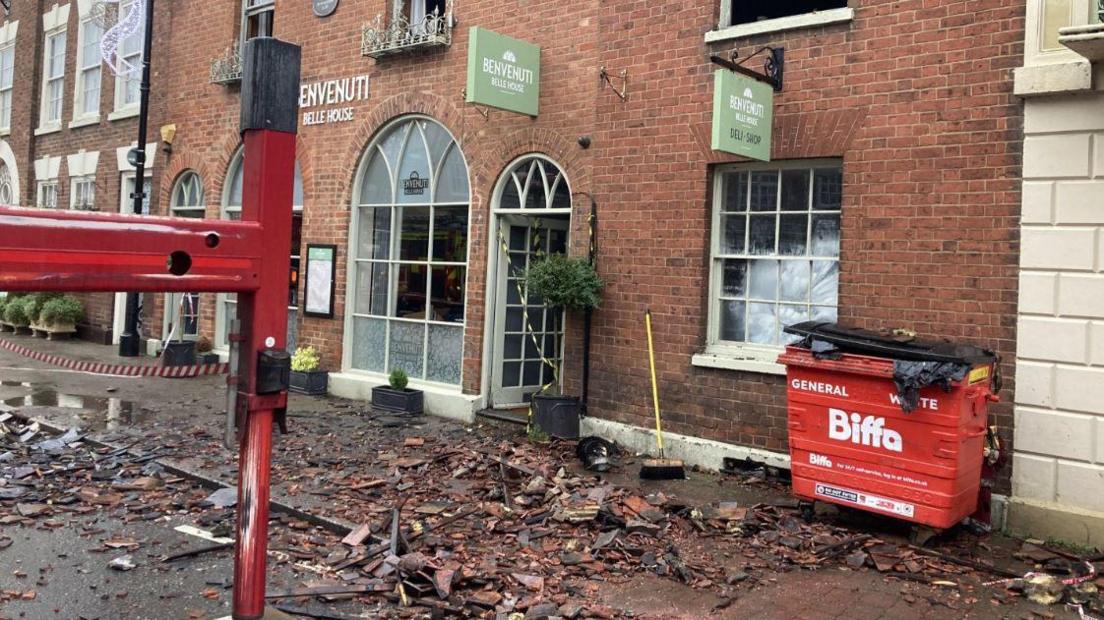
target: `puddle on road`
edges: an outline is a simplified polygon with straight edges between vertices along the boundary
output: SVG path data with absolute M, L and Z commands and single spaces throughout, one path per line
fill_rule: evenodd
M 147 416 L 147 412 L 134 402 L 112 397 L 97 397 L 68 394 L 48 389 L 35 389 L 32 383 L 9 382 L 0 382 L 0 385 L 14 387 L 18 386 L 31 388 L 36 390 L 27 395 L 3 399 L 0 403 L 9 408 L 36 407 L 50 407 L 82 410 L 88 412 L 79 416 L 88 427 L 112 430 L 141 421 Z M 0 405 L 0 410 L 6 408 Z

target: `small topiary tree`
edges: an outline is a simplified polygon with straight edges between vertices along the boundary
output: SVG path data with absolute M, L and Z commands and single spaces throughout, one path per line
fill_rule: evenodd
M 391 387 L 396 390 L 402 391 L 406 389 L 408 384 L 408 377 L 406 372 L 401 369 L 395 369 L 390 372 L 389 381 Z
M 549 306 L 577 311 L 583 311 L 599 308 L 603 284 L 593 265 L 584 258 L 574 258 L 559 254 L 552 254 L 530 266 L 526 279 L 526 285 L 530 293 L 538 294 Z

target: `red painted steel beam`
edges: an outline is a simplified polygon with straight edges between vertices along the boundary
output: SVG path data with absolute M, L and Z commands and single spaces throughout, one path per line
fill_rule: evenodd
M 0 291 L 18 291 L 115 292 L 124 290 L 154 292 L 243 292 L 255 290 L 260 286 L 261 258 L 265 244 L 266 232 L 259 222 L 234 222 L 0 207 Z

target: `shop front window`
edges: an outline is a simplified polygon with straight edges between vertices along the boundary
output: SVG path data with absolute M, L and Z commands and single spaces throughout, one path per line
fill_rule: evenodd
M 350 366 L 355 369 L 383 373 L 400 368 L 413 378 L 449 384 L 460 383 L 465 312 L 470 192 L 467 166 L 458 144 L 445 128 L 428 118 L 403 119 L 387 128 L 365 152 L 357 185 L 350 245 L 354 260 L 350 281 L 347 335 Z
M 287 350 L 294 351 L 297 344 L 298 326 L 298 291 L 304 194 L 300 165 L 296 162 L 294 171 L 293 192 L 293 212 L 291 250 L 291 263 L 289 276 Z M 223 199 L 222 214 L 223 219 L 241 220 L 243 188 L 243 149 L 239 150 L 232 160 L 227 177 Z M 221 294 L 219 298 L 219 303 L 216 314 L 216 341 L 219 347 L 225 349 L 228 345 L 229 322 L 237 316 L 237 294 Z
M 724 167 L 715 172 L 712 251 L 710 345 L 724 347 L 777 347 L 793 340 L 781 331 L 786 326 L 809 320 L 835 321 L 837 317 L 842 191 L 842 171 L 838 162 L 828 161 L 769 167 Z

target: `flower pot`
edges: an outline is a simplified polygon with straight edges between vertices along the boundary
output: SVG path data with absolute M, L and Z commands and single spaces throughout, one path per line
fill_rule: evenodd
M 197 364 L 207 365 L 212 364 L 217 364 L 220 360 L 218 354 L 214 353 L 207 352 L 203 353 L 197 353 L 196 358 Z
M 309 395 L 326 395 L 328 387 L 328 371 L 317 370 L 301 372 L 292 370 L 290 373 L 290 381 L 289 390 L 292 392 Z
M 387 386 L 377 386 L 372 389 L 372 407 L 385 411 L 410 414 L 421 414 L 424 409 L 424 393 L 419 390 L 409 389 L 397 390 Z
M 196 360 L 194 341 L 171 341 L 165 344 L 162 356 L 162 362 L 163 366 L 170 367 L 187 366 L 194 365 Z
M 76 332 L 76 327 L 74 323 L 67 323 L 47 324 L 37 323 L 30 326 L 35 337 L 44 337 L 50 340 L 66 339 Z
M 535 395 L 532 400 L 533 408 L 533 423 L 550 436 L 562 439 L 577 439 L 580 435 L 580 400 L 575 396 Z

